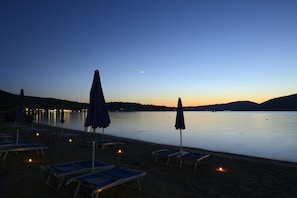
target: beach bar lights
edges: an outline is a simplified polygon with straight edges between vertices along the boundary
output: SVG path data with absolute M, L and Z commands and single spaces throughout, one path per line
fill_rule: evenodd
M 74 142 L 73 141 L 72 138 L 69 138 L 68 141 L 70 143 Z
M 41 135 L 40 134 L 39 132 L 35 132 L 37 133 L 35 134 L 37 137 Z

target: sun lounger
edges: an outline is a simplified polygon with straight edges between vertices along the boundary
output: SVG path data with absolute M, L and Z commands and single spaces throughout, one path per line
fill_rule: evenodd
M 5 133 L 0 133 L 0 140 L 3 141 L 8 141 L 9 138 L 12 137 L 12 136 Z
M 54 132 L 53 133 L 49 133 L 49 134 L 52 138 L 60 140 L 63 139 L 68 139 L 70 138 L 75 139 L 80 135 L 78 134 L 68 133 Z
M 176 156 L 181 156 L 187 153 L 186 151 L 182 151 L 173 149 L 162 149 L 154 151 L 153 150 L 152 154 L 155 158 L 154 161 L 157 162 L 159 156 L 162 156 L 167 158 L 166 164 L 168 165 L 171 157 L 175 156 L 178 157 Z
M 145 176 L 146 172 L 141 171 L 122 167 L 123 168 L 112 168 L 102 171 L 95 172 L 84 175 L 72 179 L 68 182 L 76 182 L 77 184 L 75 192 L 74 197 L 77 197 L 80 187 L 81 186 L 91 189 L 91 196 L 97 198 L 101 192 L 112 187 L 125 184 L 130 181 L 135 180 L 137 180 L 138 185 L 138 189 L 141 190 L 141 188 L 139 178 Z
M 0 149 L 4 147 L 10 146 L 14 146 L 16 145 L 21 146 L 36 145 L 38 144 L 34 142 L 30 142 L 22 141 L 18 142 L 18 143 L 17 145 L 15 141 L 6 141 L 4 142 L 0 142 Z
M 39 133 L 44 132 L 47 130 L 45 129 L 34 127 L 32 125 L 30 126 L 23 126 L 19 128 L 22 129 L 24 131 L 29 132 L 27 133 L 41 132 Z
M 194 160 L 195 162 L 194 170 L 196 170 L 199 162 L 204 159 L 210 156 L 209 154 L 204 154 L 189 152 L 187 153 L 182 155 L 178 155 L 177 157 L 180 161 L 180 167 L 182 167 L 183 160 L 187 160 L 186 159 L 190 160 Z
M 36 151 L 38 153 L 40 152 L 43 156 L 45 155 L 44 152 L 45 149 L 48 149 L 48 147 L 43 145 L 34 144 L 26 145 L 13 144 L 13 145 L 6 146 L 4 147 L 0 147 L 0 157 L 3 153 L 3 157 L 2 160 L 3 162 L 6 158 L 9 152 L 14 152 L 31 151 Z
M 80 174 L 85 173 L 92 170 L 92 160 L 76 160 L 78 161 L 74 161 L 63 163 L 55 164 L 47 166 L 41 166 L 41 168 L 45 171 L 47 176 L 46 180 L 46 184 L 56 190 L 60 189 L 64 179 L 68 176 L 72 176 L 76 174 Z M 94 170 L 98 171 L 99 170 L 104 170 L 108 168 L 112 168 L 113 166 L 114 165 L 108 163 L 97 160 L 94 163 Z M 52 180 L 53 178 L 57 181 L 57 185 L 54 185 Z
M 101 146 L 102 150 L 104 150 L 106 146 L 113 146 L 120 145 L 120 146 L 125 144 L 125 142 L 118 141 L 114 140 L 105 140 L 104 138 L 104 140 L 97 138 L 95 139 L 90 138 L 83 140 L 86 142 L 87 146 L 93 145 L 92 144 L 92 142 L 95 141 L 96 145 L 96 147 Z

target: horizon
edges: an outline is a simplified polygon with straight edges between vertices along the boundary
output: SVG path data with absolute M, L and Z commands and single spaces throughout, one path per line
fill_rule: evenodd
M 183 107 L 194 107 L 205 106 L 218 105 L 222 105 L 231 103 L 236 102 L 252 102 L 260 105 L 261 104 L 272 99 L 284 97 L 295 95 L 297 94 L 297 93 L 292 93 L 292 94 L 280 96 L 274 97 L 262 102 L 263 103 L 258 103 L 253 101 L 247 100 L 234 101 L 230 101 L 225 103 L 217 103 L 201 105 L 193 105 L 187 106 L 183 105 Z M 159 106 L 163 106 L 171 108 L 173 108 L 177 107 L 177 105 L 175 106 L 158 105 L 150 104 L 145 104 L 137 102 L 121 101 L 106 101 L 106 103 L 134 103 L 142 105 L 148 105 Z M 59 100 L 65 100 L 69 102 L 72 102 L 85 103 L 89 104 L 89 102 L 82 102 L 76 101 L 65 99 L 55 98 L 51 97 L 33 96 L 30 95 L 30 96 L 24 94 L 25 98 L 26 96 L 29 97 L 46 98 L 54 99 Z M 3 90 L 2 91 L 18 96 L 20 94 L 15 93 L 11 93 L 7 91 Z
M 295 75 L 297 71 L 297 28 L 296 24 L 297 12 L 297 2 L 290 0 L 279 1 L 273 0 L 245 0 L 241 1 L 229 0 L 224 1 L 214 0 L 208 1 L 198 0 L 180 1 L 164 0 L 140 1 L 136 0 L 90 1 L 33 1 L 18 1 L 2 1 L 0 7 L 2 30 L 0 34 L 0 59 L 1 71 L 0 77 L 1 89 L 17 94 L 24 88 L 25 95 L 89 103 L 89 94 L 95 69 L 99 70 L 105 101 L 120 101 L 161 106 L 176 107 L 178 98 L 181 97 L 183 106 L 201 106 L 213 104 L 222 104 L 237 101 L 251 101 L 259 104 L 276 97 L 290 95 L 297 92 L 295 86 L 297 82 Z

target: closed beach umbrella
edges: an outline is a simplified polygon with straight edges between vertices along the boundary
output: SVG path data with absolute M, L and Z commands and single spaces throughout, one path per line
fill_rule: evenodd
M 110 120 L 103 93 L 98 70 L 96 70 L 94 74 L 94 76 L 92 85 L 90 93 L 90 101 L 85 124 L 85 127 L 91 126 L 93 129 L 95 134 L 95 129 L 99 127 L 99 128 L 103 128 L 102 131 L 102 140 L 104 137 L 104 128 L 108 127 L 110 123 Z M 93 141 L 92 166 L 92 171 L 94 171 L 95 151 L 95 141 Z
M 96 70 L 94 76 L 92 85 L 90 93 L 90 101 L 85 124 L 85 127 L 91 126 L 94 130 L 99 127 L 99 128 L 103 128 L 103 136 L 104 134 L 104 128 L 108 127 L 110 123 L 110 120 L 103 93 L 100 79 L 98 70 Z
M 19 99 L 18 104 L 16 108 L 15 121 L 17 125 L 16 143 L 17 144 L 18 144 L 19 138 L 19 123 L 24 121 L 24 112 L 23 114 L 24 106 L 24 93 L 23 89 L 21 89 Z
M 180 130 L 180 150 L 182 153 L 182 130 L 186 128 L 185 127 L 184 117 L 182 103 L 181 98 L 179 98 L 178 101 L 177 112 L 176 117 L 175 128 Z

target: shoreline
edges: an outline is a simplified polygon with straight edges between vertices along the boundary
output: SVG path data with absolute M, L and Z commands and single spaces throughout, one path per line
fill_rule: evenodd
M 211 154 L 209 158 L 203 160 L 199 163 L 196 171 L 193 170 L 193 164 L 190 162 L 184 164 L 182 168 L 179 168 L 177 160 L 171 160 L 168 166 L 161 160 L 155 163 L 151 152 L 163 148 L 179 148 L 174 146 L 169 146 L 125 138 L 110 136 L 105 134 L 105 138 L 122 141 L 126 143 L 123 147 L 123 154 L 120 155 L 116 153 L 116 148 L 111 146 L 102 150 L 96 148 L 96 159 L 112 163 L 116 166 L 123 166 L 144 171 L 148 174 L 141 179 L 142 191 L 128 189 L 124 187 L 117 187 L 104 191 L 104 197 L 220 197 L 294 197 L 297 193 L 297 163 L 267 159 L 241 155 L 209 151 L 201 149 L 191 148 L 184 148 L 185 150 L 205 154 Z M 73 190 L 70 186 L 65 186 L 59 191 L 55 191 L 45 185 L 44 174 L 39 165 L 45 165 L 76 160 L 83 159 L 91 159 L 90 148 L 83 147 L 80 139 L 94 136 L 94 134 L 76 130 L 64 129 L 65 132 L 74 133 L 81 135 L 71 143 L 64 140 L 57 140 L 50 138 L 48 134 L 60 130 L 60 128 L 44 124 L 34 124 L 34 127 L 47 130 L 37 138 L 34 133 L 24 132 L 20 132 L 20 139 L 26 141 L 32 141 L 49 146 L 49 149 L 45 151 L 45 157 L 33 153 L 21 152 L 17 155 L 9 154 L 4 162 L 0 162 L 0 183 L 1 197 L 18 197 L 18 193 L 22 192 L 23 197 L 37 196 L 50 197 L 54 196 L 63 198 L 72 196 Z M 11 140 L 15 139 L 15 129 L 8 126 L 8 122 L 0 121 L 1 133 L 6 133 L 12 136 Z M 32 155 L 36 161 L 31 164 L 26 163 L 25 160 Z M 224 167 L 227 171 L 223 173 L 215 171 L 219 167 Z M 15 189 L 18 185 L 18 192 L 17 193 Z M 98 133 L 96 137 L 101 137 Z
M 211 153 L 220 156 L 225 157 L 229 157 L 237 159 L 241 158 L 245 158 L 247 160 L 259 160 L 265 162 L 265 161 L 272 162 L 278 164 L 291 164 L 294 166 L 297 162 L 291 161 L 281 160 L 255 156 L 249 155 L 240 154 L 225 152 L 221 151 L 207 150 L 207 149 L 191 147 L 183 146 L 183 148 L 189 151 L 196 151 L 204 153 Z M 146 141 L 136 139 L 132 139 L 124 137 L 115 136 L 111 135 L 105 133 L 104 136 L 109 137 L 113 139 L 117 139 L 125 141 L 141 143 L 151 145 L 158 145 L 163 148 L 171 148 L 175 149 L 180 147 L 179 146 L 171 145 Z M 72 129 L 68 128 L 64 128 L 64 129 L 72 131 L 79 133 L 87 133 L 92 134 L 92 132 L 86 132 L 82 130 Z M 44 127 L 51 127 L 60 129 L 60 127 L 41 123 L 36 123 L 34 124 L 40 125 L 44 125 Z M 101 133 L 96 133 L 97 136 L 101 136 Z

